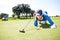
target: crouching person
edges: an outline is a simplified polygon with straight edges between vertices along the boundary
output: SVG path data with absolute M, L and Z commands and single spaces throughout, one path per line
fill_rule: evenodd
M 39 29 L 41 28 L 38 26 L 38 21 L 44 21 L 45 24 L 47 20 L 50 24 L 51 25 L 50 28 L 56 28 L 56 25 L 55 24 L 47 14 L 47 12 L 45 11 L 39 10 L 33 14 L 34 18 L 35 18 L 34 21 L 34 26 L 36 26 L 38 30 Z

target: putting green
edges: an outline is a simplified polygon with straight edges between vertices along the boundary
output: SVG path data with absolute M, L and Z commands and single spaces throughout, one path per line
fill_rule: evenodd
M 28 19 L 26 20 L 27 19 L 23 20 L 18 20 L 10 21 L 6 21 L 0 22 L 0 40 L 60 40 L 60 19 L 56 18 L 52 18 L 55 23 L 56 23 L 57 27 L 56 29 L 44 28 L 43 28 L 40 30 L 36 30 L 34 26 L 33 25 L 33 19 Z M 26 30 L 25 28 L 25 33 L 21 33 L 18 31 L 24 28 L 26 24 L 27 26 Z M 28 21 L 31 20 L 31 21 L 28 25 L 27 23 L 30 22 Z

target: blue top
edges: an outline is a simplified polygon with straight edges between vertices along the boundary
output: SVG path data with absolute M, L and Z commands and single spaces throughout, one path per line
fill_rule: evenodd
M 48 16 L 48 14 L 45 10 L 44 12 L 43 10 L 42 15 L 44 15 Z

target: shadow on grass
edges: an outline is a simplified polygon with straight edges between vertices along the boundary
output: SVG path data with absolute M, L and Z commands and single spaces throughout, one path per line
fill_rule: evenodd
M 39 27 L 46 28 L 50 28 L 51 25 L 49 24 L 41 24 L 41 26 Z

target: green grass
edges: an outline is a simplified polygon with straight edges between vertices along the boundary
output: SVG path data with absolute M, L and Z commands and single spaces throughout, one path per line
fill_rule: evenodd
M 34 19 L 33 21 L 33 19 L 28 19 L 20 20 L 19 19 L 13 20 L 11 19 L 7 21 L 1 21 L 0 19 L 0 40 L 60 40 L 60 17 L 54 17 L 52 18 L 55 23 L 56 23 L 57 27 L 56 29 L 44 28 L 43 28 L 40 30 L 36 30 L 33 24 Z M 26 24 L 29 26 L 25 29 L 25 33 L 20 33 L 19 30 L 23 29 Z M 32 21 L 28 24 L 27 23 L 30 21 L 28 20 L 30 20 Z

